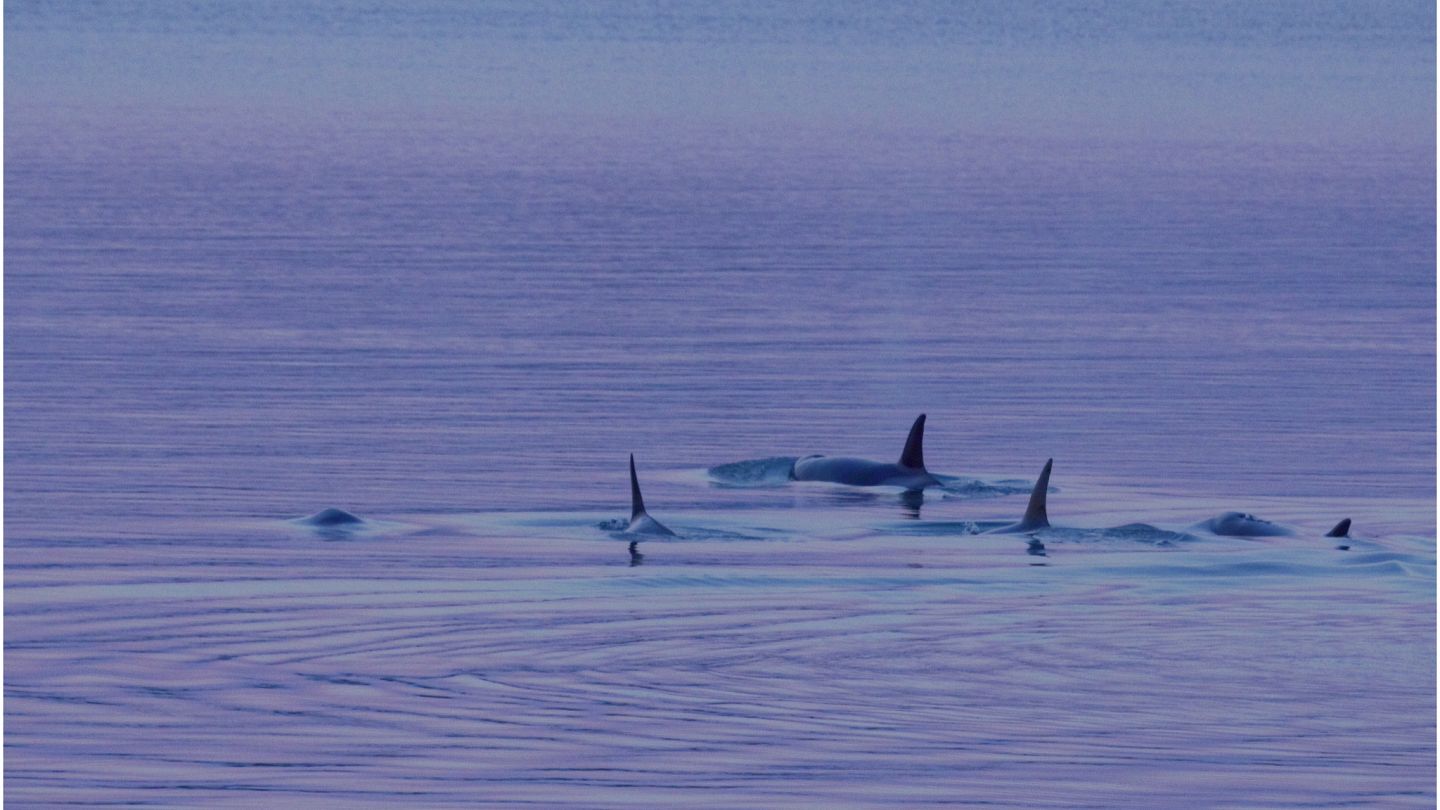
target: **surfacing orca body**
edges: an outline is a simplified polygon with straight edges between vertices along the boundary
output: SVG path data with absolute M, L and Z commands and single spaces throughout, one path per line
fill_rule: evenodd
M 796 460 L 791 471 L 791 479 L 801 481 L 820 481 L 859 486 L 898 486 L 912 491 L 940 485 L 940 481 L 927 472 L 923 460 L 923 433 L 926 417 L 922 413 L 912 425 L 903 451 L 898 463 L 886 463 L 848 457 L 808 456 Z
M 1194 528 L 1201 529 L 1220 536 L 1243 537 L 1269 537 L 1294 535 L 1293 531 L 1285 527 L 1256 517 L 1250 514 L 1238 512 L 1228 512 L 1195 525 Z
M 1032 490 L 1025 514 L 1019 522 L 992 530 L 988 534 L 1021 534 L 1034 532 L 1049 527 L 1046 504 L 1053 459 L 1048 459 Z
M 638 482 L 633 454 L 630 455 L 630 476 L 632 495 L 632 513 L 630 521 L 623 533 L 630 534 L 661 536 L 675 536 L 674 532 L 648 515 L 646 511 Z M 632 543 L 632 553 L 634 548 Z
M 294 525 L 303 527 L 322 539 L 331 540 L 348 540 L 366 535 L 377 529 L 379 525 L 341 509 L 330 507 L 308 516 L 293 519 L 288 522 Z
M 298 522 L 314 527 L 325 528 L 356 527 L 366 522 L 362 519 L 355 515 L 340 509 L 331 507 L 304 518 L 299 519 Z
M 1346 518 L 1341 521 L 1326 534 L 1326 538 L 1335 538 L 1349 540 L 1350 538 L 1351 518 Z M 1337 550 L 1348 551 L 1352 548 L 1349 543 L 1335 546 Z

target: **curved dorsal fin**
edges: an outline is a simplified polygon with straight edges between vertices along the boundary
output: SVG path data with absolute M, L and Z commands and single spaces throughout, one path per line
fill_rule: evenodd
M 632 520 L 638 517 L 646 514 L 646 512 L 638 481 L 633 454 L 631 454 L 629 463 L 630 469 L 630 477 L 632 496 Z
M 922 413 L 916 419 L 912 425 L 899 461 L 899 465 L 907 468 L 925 470 L 923 458 L 923 435 L 926 415 Z
M 1028 506 L 1020 525 L 1025 529 L 1035 529 L 1049 527 L 1046 504 L 1049 482 L 1053 463 L 1053 459 L 1048 459 L 1032 491 Z
M 1327 533 L 1326 537 L 1347 537 L 1351 524 L 1351 518 L 1345 518 Z

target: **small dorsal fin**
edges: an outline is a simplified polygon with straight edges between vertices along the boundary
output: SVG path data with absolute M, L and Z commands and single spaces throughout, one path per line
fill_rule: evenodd
M 1351 524 L 1351 518 L 1345 518 L 1327 533 L 1326 537 L 1347 537 Z
M 646 512 L 638 481 L 633 454 L 631 454 L 629 463 L 630 469 L 630 477 L 632 496 L 632 520 L 638 517 L 646 514 Z
M 906 468 L 924 470 L 923 451 L 923 435 L 926 415 L 922 413 L 916 418 L 910 430 L 901 456 L 899 461 L 899 465 Z
M 1032 491 L 1028 505 L 1020 526 L 1025 529 L 1036 529 L 1049 527 L 1046 504 L 1049 482 L 1053 463 L 1053 459 L 1048 459 Z

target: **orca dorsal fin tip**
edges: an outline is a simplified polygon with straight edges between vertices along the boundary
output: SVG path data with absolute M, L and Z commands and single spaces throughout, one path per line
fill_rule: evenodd
M 631 520 L 646 514 L 646 512 L 638 481 L 633 452 L 630 456 L 629 466 L 632 495 L 632 511 Z
M 1326 537 L 1348 537 L 1349 530 L 1351 525 L 1351 518 L 1345 518 L 1338 523 L 1327 533 Z
M 925 470 L 923 455 L 923 436 L 926 419 L 926 414 L 922 413 L 915 420 L 910 430 L 899 462 L 900 466 L 912 469 Z

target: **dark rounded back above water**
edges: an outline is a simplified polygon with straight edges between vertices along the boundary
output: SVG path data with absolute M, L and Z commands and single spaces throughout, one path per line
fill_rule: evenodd
M 887 463 L 848 457 L 808 456 L 796 459 L 790 476 L 797 481 L 821 481 L 857 486 L 896 486 L 914 490 L 938 485 L 942 483 L 927 471 L 923 458 L 923 437 L 926 415 L 921 413 L 913 423 L 898 463 Z

